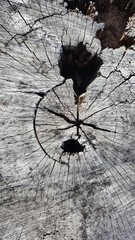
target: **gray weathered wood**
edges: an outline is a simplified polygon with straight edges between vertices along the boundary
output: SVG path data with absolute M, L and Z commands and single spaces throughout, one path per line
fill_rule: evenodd
M 57 239 L 61 240 L 65 239 L 114 240 L 133 240 L 135 231 L 134 215 L 134 190 L 135 130 L 135 49 L 134 45 L 127 49 L 123 46 L 116 49 L 106 48 L 102 51 L 100 42 L 96 37 L 97 30 L 103 29 L 104 25 L 93 20 L 79 13 L 67 11 L 60 1 L 46 1 L 40 0 L 22 1 L 13 0 L 10 6 L 9 1 L 0 1 L 0 80 L 1 84 L 0 93 L 0 122 L 1 126 L 0 155 L 1 160 L 0 169 L 1 196 L 0 203 L 0 236 L 2 240 L 24 240 L 43 239 L 50 240 Z M 43 111 L 44 107 L 64 114 L 70 119 L 76 116 L 77 106 L 74 98 L 73 83 L 70 79 L 62 84 L 63 78 L 60 74 L 58 63 L 60 57 L 61 45 L 76 45 L 82 41 L 87 46 L 87 50 L 97 54 L 102 58 L 103 63 L 95 80 L 89 85 L 83 101 L 80 106 L 80 119 L 86 119 L 84 123 L 91 124 L 101 129 L 96 129 L 86 125 L 82 126 L 80 142 L 86 145 L 84 153 L 75 154 L 70 156 L 66 154 L 62 156 L 62 161 L 70 164 L 70 168 L 58 162 L 62 151 L 60 147 L 63 141 L 76 134 L 76 126 L 63 131 L 58 128 L 65 128 L 71 125 L 58 116 L 47 111 Z M 36 130 L 43 147 L 48 155 L 41 148 L 34 133 L 33 124 L 36 116 Z M 129 32 L 134 38 L 134 29 L 132 24 Z M 13 4 L 17 5 L 13 12 Z M 43 98 L 41 93 L 46 94 Z M 57 160 L 55 164 L 53 158 Z M 39 102 L 39 108 L 36 107 Z M 35 117 L 35 108 L 37 113 Z

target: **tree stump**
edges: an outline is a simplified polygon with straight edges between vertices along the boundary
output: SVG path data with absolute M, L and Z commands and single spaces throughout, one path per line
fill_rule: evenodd
M 33 0 L 29 1 L 25 0 L 1 0 L 0 7 L 0 80 L 1 84 L 0 105 L 1 140 L 0 151 L 1 160 L 0 177 L 1 204 L 0 211 L 0 239 L 5 240 L 25 240 L 42 239 L 51 240 L 56 239 L 89 240 L 133 240 L 135 236 L 134 210 L 135 196 L 134 192 L 135 170 L 134 165 L 135 157 L 135 91 L 134 87 L 135 81 L 135 52 L 134 39 L 135 35 L 134 28 L 135 23 L 134 14 L 135 6 L 134 1 L 93 1 L 87 1 Z

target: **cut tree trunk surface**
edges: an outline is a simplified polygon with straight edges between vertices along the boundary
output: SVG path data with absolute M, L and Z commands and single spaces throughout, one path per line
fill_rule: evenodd
M 118 1 L 112 0 L 89 1 L 73 0 L 69 1 L 51 0 L 0 0 L 0 7 L 0 109 L 1 113 L 0 120 L 1 127 L 0 148 L 0 191 L 1 195 L 0 202 L 0 239 L 5 240 L 64 240 L 135 240 L 135 165 L 135 78 L 135 19 L 134 15 L 135 4 L 133 0 Z

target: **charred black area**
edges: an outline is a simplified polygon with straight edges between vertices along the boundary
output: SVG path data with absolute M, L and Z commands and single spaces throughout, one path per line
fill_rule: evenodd
M 67 4 L 66 8 L 69 10 L 73 10 L 77 9 L 83 13 L 81 14 L 87 15 L 87 11 L 90 4 L 90 1 L 88 0 L 82 0 L 84 1 L 80 0 L 64 0 L 64 4 L 65 2 Z
M 96 7 L 99 13 L 101 12 L 105 12 L 109 10 L 108 9 L 110 5 L 110 0 L 94 0 L 94 1 L 96 5 Z
M 90 83 L 96 78 L 98 70 L 103 63 L 102 59 L 96 54 L 92 56 L 92 53 L 87 51 L 86 46 L 79 42 L 77 46 L 72 46 L 70 45 L 66 46 L 62 46 L 62 49 L 59 61 L 60 75 L 64 77 L 66 79 L 70 79 L 70 77 L 73 81 L 73 89 L 77 96 L 79 96 L 87 91 L 87 88 Z
M 62 147 L 64 153 L 69 153 L 71 154 L 76 153 L 83 152 L 85 148 L 85 145 L 81 145 L 77 140 L 70 138 L 72 139 L 69 139 L 63 142 L 61 146 L 61 149 Z

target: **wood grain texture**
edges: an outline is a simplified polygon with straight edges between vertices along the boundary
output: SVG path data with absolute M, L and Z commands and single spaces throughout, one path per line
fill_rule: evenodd
M 96 37 L 96 32 L 104 27 L 104 23 L 98 23 L 92 19 L 79 13 L 67 11 L 61 1 L 29 0 L 0 1 L 0 81 L 1 85 L 0 92 L 0 124 L 1 128 L 0 141 L 0 190 L 1 194 L 0 205 L 0 239 L 5 240 L 31 240 L 36 239 L 55 240 L 72 240 L 133 240 L 135 231 L 135 204 L 135 194 L 134 190 L 135 172 L 134 164 L 135 158 L 135 67 L 135 49 L 134 44 L 127 49 L 123 46 L 116 49 L 106 48 L 102 51 L 100 42 Z M 85 151 L 78 154 L 63 154 L 59 162 L 62 152 L 61 145 L 65 140 L 76 136 L 77 128 L 75 124 L 77 113 L 77 106 L 75 102 L 72 79 L 68 79 L 64 82 L 58 64 L 61 52 L 61 46 L 70 45 L 75 46 L 80 42 L 86 45 L 88 52 L 96 53 L 103 59 L 103 64 L 99 70 L 96 78 L 88 87 L 83 101 L 79 107 L 79 115 L 83 123 L 79 129 L 81 137 L 78 141 L 85 146 Z M 129 31 L 134 36 L 134 29 L 132 23 Z M 63 116 L 67 117 L 70 121 L 65 120 Z M 40 142 L 37 141 L 37 136 Z

